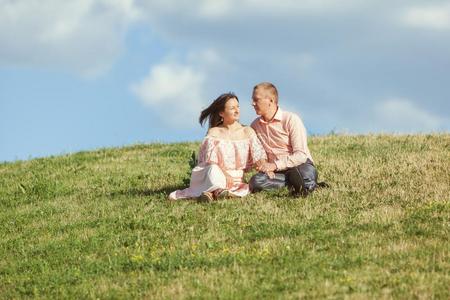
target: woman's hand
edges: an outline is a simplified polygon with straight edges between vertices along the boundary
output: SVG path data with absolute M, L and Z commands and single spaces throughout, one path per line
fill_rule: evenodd
M 234 180 L 233 177 L 232 177 L 228 175 L 226 175 L 226 187 L 228 190 L 232 188 L 234 184 Z

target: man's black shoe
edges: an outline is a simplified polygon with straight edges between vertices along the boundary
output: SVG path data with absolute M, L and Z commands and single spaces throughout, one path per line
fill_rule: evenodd
M 297 196 L 306 197 L 308 194 L 308 190 L 306 190 L 303 177 L 302 175 L 296 167 L 295 167 L 286 172 L 287 180 L 287 184 L 292 196 L 299 197 Z

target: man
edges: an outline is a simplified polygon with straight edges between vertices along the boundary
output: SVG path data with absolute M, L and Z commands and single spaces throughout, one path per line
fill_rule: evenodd
M 286 186 L 290 189 L 291 193 L 295 196 L 299 195 L 305 197 L 317 187 L 317 171 L 314 165 L 313 160 L 307 145 L 307 136 L 305 128 L 299 116 L 293 113 L 282 110 L 278 105 L 278 93 L 276 88 L 272 83 L 264 82 L 256 85 L 253 90 L 252 103 L 256 113 L 259 117 L 254 120 L 251 126 L 256 132 L 267 153 L 268 161 L 257 166 L 258 173 L 251 178 L 249 183 L 251 192 L 257 192 L 263 190 L 280 188 Z

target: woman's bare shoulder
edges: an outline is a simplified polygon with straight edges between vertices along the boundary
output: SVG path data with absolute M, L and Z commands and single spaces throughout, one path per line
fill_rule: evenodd
M 222 128 L 217 127 L 213 127 L 208 130 L 207 135 L 209 137 L 213 137 L 218 138 L 222 137 L 223 133 L 221 129 Z

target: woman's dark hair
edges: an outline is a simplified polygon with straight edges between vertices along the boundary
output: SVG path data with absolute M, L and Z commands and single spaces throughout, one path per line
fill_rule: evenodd
M 212 104 L 201 112 L 199 119 L 200 124 L 203 126 L 207 119 L 209 119 L 209 128 L 218 126 L 224 122 L 219 113 L 225 111 L 225 106 L 228 100 L 235 98 L 239 102 L 238 97 L 234 93 L 230 92 L 229 93 L 225 93 L 221 95 L 216 99 L 214 100 Z

